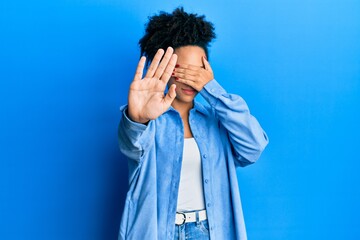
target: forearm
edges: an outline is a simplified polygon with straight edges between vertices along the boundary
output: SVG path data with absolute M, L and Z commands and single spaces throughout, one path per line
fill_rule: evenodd
M 268 143 L 268 139 L 266 134 L 255 117 L 252 116 L 246 103 L 240 96 L 227 93 L 219 84 L 216 80 L 213 80 L 204 86 L 200 93 L 207 101 L 211 105 L 216 117 L 220 123 L 226 130 L 228 132 L 231 143 L 235 152 L 235 157 L 241 161 L 247 161 L 248 163 L 252 163 L 256 161 Z
M 148 122 L 147 125 L 135 122 L 130 119 L 127 115 L 127 106 L 121 107 L 122 115 L 119 125 L 118 130 L 118 138 L 120 150 L 124 155 L 131 159 L 136 161 L 140 161 L 145 151 L 150 147 L 153 142 L 154 137 L 154 133 L 152 121 Z

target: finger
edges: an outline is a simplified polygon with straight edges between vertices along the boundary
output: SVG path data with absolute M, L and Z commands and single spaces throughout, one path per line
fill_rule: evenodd
M 164 50 L 162 49 L 158 49 L 158 50 L 153 59 L 147 71 L 146 76 L 147 78 L 151 78 L 153 77 L 156 70 L 162 57 L 164 54 Z
M 198 78 L 198 76 L 190 75 L 182 73 L 174 73 L 174 75 L 172 75 L 173 77 L 178 78 L 184 79 L 192 81 L 196 81 Z
M 199 74 L 199 70 L 193 70 L 182 68 L 175 68 L 174 71 L 174 75 L 179 74 L 179 73 L 193 76 L 198 76 Z
M 201 69 L 205 69 L 204 68 L 203 66 L 198 66 L 187 64 L 177 64 L 176 67 L 176 69 L 187 69 L 196 71 Z
M 185 84 L 189 86 L 194 88 L 195 89 L 196 89 L 196 85 L 197 86 L 195 81 L 190 79 L 178 78 L 176 78 L 176 82 L 184 83 Z
M 212 72 L 212 69 L 210 65 L 205 56 L 203 56 L 202 59 L 205 69 L 211 72 Z
M 165 69 L 165 70 L 160 79 L 165 83 L 167 83 L 169 80 L 172 74 L 177 61 L 177 56 L 176 54 L 172 54 L 172 55 Z
M 135 74 L 133 81 L 141 80 L 142 78 L 143 70 L 145 65 L 146 59 L 146 57 L 144 56 L 142 56 L 139 61 Z
M 173 48 L 169 47 L 168 47 L 164 56 L 157 68 L 155 72 L 154 77 L 160 79 L 160 78 L 163 74 L 169 62 L 174 51 Z
M 174 84 L 172 84 L 170 88 L 169 89 L 169 90 L 164 99 L 165 104 L 168 106 L 170 106 L 174 99 L 175 99 L 176 95 L 176 85 Z

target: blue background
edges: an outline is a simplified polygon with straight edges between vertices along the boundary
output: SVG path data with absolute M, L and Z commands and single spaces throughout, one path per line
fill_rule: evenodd
M 360 239 L 359 215 L 360 211 L 360 158 L 358 152 L 360 148 L 359 107 L 360 99 L 360 2 L 355 0 L 263 0 L 215 1 L 209 0 L 159 1 L 72 0 L 36 1 L 2 0 L 0 6 L 0 239 L 75 239 L 116 239 L 127 186 L 127 163 L 120 155 L 117 144 L 117 125 L 120 115 L 119 106 L 126 103 L 128 88 L 139 57 L 138 40 L 142 35 L 147 17 L 161 10 L 170 11 L 182 4 L 187 11 L 205 14 L 215 25 L 218 37 L 212 45 L 210 60 L 217 80 L 230 92 L 242 95 L 269 136 L 271 142 L 256 165 L 237 170 L 249 240 L 346 239 Z

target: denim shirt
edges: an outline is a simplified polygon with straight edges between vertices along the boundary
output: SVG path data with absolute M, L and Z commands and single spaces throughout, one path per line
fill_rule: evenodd
M 194 105 L 189 114 L 189 122 L 192 134 L 198 145 L 201 155 L 203 178 L 203 188 L 209 226 L 210 239 L 219 240 L 243 240 L 247 239 L 236 173 L 236 167 L 242 167 L 254 163 L 260 156 L 268 142 L 267 136 L 255 118 L 251 115 L 245 102 L 240 96 L 227 93 L 215 79 L 206 84 L 200 93 L 209 104 L 209 106 L 205 106 L 195 101 Z M 182 120 L 178 112 L 172 107 L 156 119 L 151 121 L 146 125 L 131 121 L 126 114 L 127 106 L 122 106 L 123 112 L 118 131 L 120 151 L 128 158 L 129 176 L 129 186 L 119 232 L 119 239 L 139 240 L 144 239 L 156 239 L 165 240 L 174 238 L 175 221 L 184 137 L 184 130 Z

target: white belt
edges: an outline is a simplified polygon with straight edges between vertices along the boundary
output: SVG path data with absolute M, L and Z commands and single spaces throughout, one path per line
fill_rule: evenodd
M 202 221 L 207 219 L 207 217 L 206 210 L 202 210 L 200 211 L 188 212 L 184 213 L 178 212 L 176 214 L 175 224 L 177 225 L 181 225 L 185 223 L 191 222 L 195 222 L 197 221 L 196 217 L 196 213 L 200 214 L 199 215 L 199 221 Z

